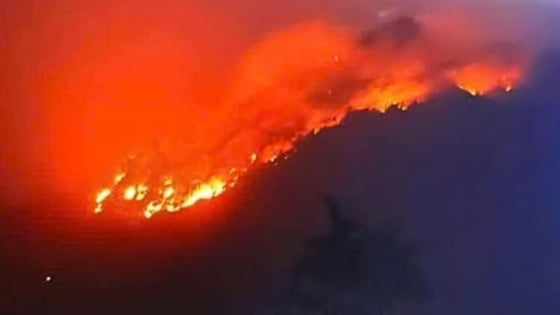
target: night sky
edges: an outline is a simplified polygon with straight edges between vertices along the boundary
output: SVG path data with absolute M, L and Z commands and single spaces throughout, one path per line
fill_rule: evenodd
M 424 305 L 396 309 L 397 314 L 443 315 L 558 314 L 560 285 L 560 146 L 556 135 L 560 134 L 560 49 L 550 42 L 539 54 L 534 67 L 521 86 L 511 93 L 497 93 L 476 99 L 458 89 L 444 92 L 405 112 L 391 110 L 385 115 L 374 113 L 353 113 L 339 126 L 308 138 L 298 144 L 297 152 L 275 166 L 258 168 L 219 199 L 198 205 L 191 211 L 159 216 L 149 221 L 127 219 L 114 215 L 95 216 L 88 211 L 89 204 L 77 193 L 25 194 L 29 184 L 17 184 L 11 192 L 9 181 L 13 179 L 15 140 L 10 140 L 1 152 L 9 157 L 1 160 L 5 175 L 0 213 L 0 314 L 264 314 L 284 291 L 303 243 L 308 237 L 325 231 L 327 225 L 324 198 L 334 195 L 343 206 L 346 215 L 373 228 L 393 228 L 422 245 L 420 260 L 434 293 L 433 299 Z M 2 76 L 3 94 L 15 107 L 20 100 L 10 89 L 7 76 Z M 29 171 L 25 174 L 47 186 L 51 182 L 48 173 Z M 26 128 L 17 128 L 13 135 L 27 141 L 33 135 Z M 7 124 L 17 124 L 14 112 L 6 110 Z M 15 202 L 8 196 L 13 193 L 18 195 Z

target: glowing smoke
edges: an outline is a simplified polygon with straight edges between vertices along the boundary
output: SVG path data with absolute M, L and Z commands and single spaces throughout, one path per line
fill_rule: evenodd
M 228 189 L 253 165 L 270 161 L 291 150 L 298 139 L 325 127 L 337 125 L 350 110 L 386 110 L 390 105 L 408 106 L 424 100 L 434 93 L 455 85 L 475 94 L 516 87 L 534 53 L 528 49 L 526 23 L 521 10 L 488 4 L 483 7 L 436 6 L 433 2 L 402 1 L 402 5 L 386 7 L 384 1 L 296 1 L 292 2 L 243 0 L 233 3 L 217 0 L 187 3 L 178 0 L 146 1 L 121 1 L 118 6 L 97 1 L 77 0 L 57 3 L 22 1 L 2 5 L 3 36 L 6 49 L 2 50 L 5 121 L 2 125 L 2 170 L 5 175 L 1 190 L 12 199 L 15 191 L 26 199 L 29 191 L 93 196 L 105 187 L 96 198 L 99 203 L 131 204 L 137 214 L 176 209 L 217 195 Z
M 440 33 L 444 25 L 436 19 L 415 18 L 398 16 L 359 36 L 354 30 L 323 21 L 307 22 L 270 34 L 244 54 L 221 103 L 214 105 L 217 109 L 208 120 L 193 128 L 202 130 L 191 135 L 180 135 L 185 149 L 176 149 L 172 140 L 167 147 L 157 147 L 150 157 L 134 157 L 130 162 L 139 164 L 125 168 L 124 184 L 117 180 L 110 190 L 117 200 L 137 202 L 147 218 L 160 211 L 173 212 L 190 207 L 200 200 L 214 198 L 235 185 L 239 178 L 255 164 L 272 162 L 279 157 L 290 152 L 300 138 L 340 123 L 348 112 L 356 110 L 372 110 L 384 112 L 392 105 L 404 109 L 451 85 L 455 85 L 474 95 L 482 95 L 498 89 L 509 91 L 518 84 L 528 61 L 528 54 L 511 43 L 485 42 L 475 30 L 459 28 Z M 109 195 L 105 189 L 101 191 L 103 198 L 97 200 L 96 212 L 102 212 Z M 147 186 L 148 193 L 139 198 L 135 198 L 138 185 Z M 454 42 L 466 48 L 451 46 Z M 465 21 L 469 25 L 475 21 Z

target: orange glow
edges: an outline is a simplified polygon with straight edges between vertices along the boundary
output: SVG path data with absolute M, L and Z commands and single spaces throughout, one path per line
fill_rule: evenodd
M 295 25 L 268 34 L 238 55 L 232 66 L 216 74 L 226 82 L 208 81 L 196 86 L 202 96 L 197 99 L 167 98 L 166 86 L 146 84 L 130 91 L 130 110 L 122 112 L 123 119 L 139 118 L 112 130 L 109 138 L 130 139 L 135 149 L 114 177 L 112 186 L 98 193 L 95 212 L 100 213 L 105 208 L 137 208 L 146 219 L 162 212 L 175 212 L 192 207 L 201 201 L 216 198 L 236 185 L 247 172 L 259 165 L 276 163 L 293 152 L 299 140 L 340 124 L 350 111 L 372 111 L 384 113 L 393 106 L 404 111 L 412 106 L 423 102 L 452 84 L 476 97 L 501 89 L 509 92 L 520 83 L 528 63 L 523 52 L 510 48 L 502 54 L 483 30 L 477 30 L 475 22 L 453 27 L 449 25 L 453 20 L 435 18 L 428 20 L 406 19 L 388 27 L 414 27 L 414 23 L 426 23 L 406 39 L 392 37 L 400 32 L 375 33 L 386 29 L 384 25 L 374 29 L 370 40 L 364 41 L 354 29 L 319 20 Z M 159 131 L 150 137 L 135 136 L 134 131 L 126 137 L 113 137 L 125 131 L 128 126 L 139 134 L 156 126 Z M 170 111 L 138 106 L 146 99 L 158 104 L 170 102 L 173 107 Z M 182 86 L 172 92 L 184 96 Z M 122 142 L 117 151 L 127 153 Z M 171 66 L 163 70 L 174 73 Z M 162 94 L 149 95 L 152 90 Z
M 483 63 L 475 63 L 450 72 L 450 79 L 453 80 L 458 87 L 474 96 L 480 95 L 484 95 L 496 89 L 502 89 L 507 92 L 512 91 L 514 86 L 521 80 L 522 72 L 519 65 L 502 65 L 498 63 L 485 64 Z
M 389 1 L 296 1 L 249 0 L 229 1 L 138 0 L 115 3 L 109 1 L 64 0 L 57 1 L 18 1 L 0 1 L 3 74 L 4 84 L 2 112 L 0 170 L 5 179 L 0 183 L 5 199 L 16 204 L 51 196 L 72 196 L 79 203 L 88 201 L 96 213 L 125 211 L 140 216 L 149 204 L 150 214 L 176 209 L 193 190 L 213 179 L 221 180 L 225 191 L 230 191 L 251 170 L 270 163 L 279 163 L 296 149 L 301 139 L 339 125 L 350 111 L 386 112 L 391 106 L 405 110 L 429 100 L 451 86 L 458 86 L 472 94 L 483 95 L 501 90 L 510 91 L 519 87 L 539 46 L 539 35 L 530 13 L 505 1 L 478 2 L 460 1 L 422 1 L 422 5 L 391 5 L 390 14 L 385 14 Z M 173 202 L 162 205 L 157 202 L 172 192 L 164 180 L 172 178 Z
M 205 182 L 194 184 L 192 190 L 182 194 L 178 193 L 175 188 L 171 179 L 165 179 L 162 183 L 162 188 L 157 196 L 152 196 L 150 200 L 146 203 L 143 213 L 144 217 L 149 219 L 155 214 L 161 211 L 174 212 L 191 207 L 198 202 L 202 200 L 208 200 L 218 196 L 225 192 L 228 183 L 222 179 L 215 177 Z M 120 181 L 117 181 L 112 189 L 106 188 L 97 193 L 95 213 L 98 214 L 103 211 L 103 206 L 114 191 L 118 191 L 122 189 L 122 198 L 116 202 L 134 202 L 143 201 L 148 194 L 149 190 L 148 186 L 144 184 L 131 185 L 123 188 L 119 187 Z M 234 186 L 237 177 L 232 177 L 229 183 L 230 188 Z M 125 174 L 122 179 L 126 178 L 126 172 Z

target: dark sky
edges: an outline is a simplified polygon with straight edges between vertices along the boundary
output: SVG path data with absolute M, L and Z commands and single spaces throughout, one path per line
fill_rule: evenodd
M 71 215 L 72 211 L 82 212 L 86 205 L 70 197 L 35 199 L 1 207 L 0 218 L 0 314 L 259 314 L 283 290 L 303 241 L 325 229 L 324 197 L 330 194 L 339 199 L 350 217 L 375 227 L 397 226 L 405 236 L 420 241 L 424 250 L 421 260 L 434 291 L 434 299 L 423 307 L 399 310 L 399 314 L 446 315 L 557 314 L 560 304 L 557 295 L 560 290 L 560 193 L 560 148 L 556 135 L 560 134 L 559 86 L 560 82 L 560 53 L 553 49 L 541 54 L 531 77 L 515 93 L 474 99 L 458 91 L 450 91 L 404 113 L 394 110 L 385 115 L 361 113 L 352 114 L 341 127 L 326 131 L 301 143 L 296 154 L 274 167 L 259 169 L 232 191 L 215 202 L 199 206 L 191 213 L 157 217 L 152 221 L 129 221 L 115 216 Z M 50 284 L 45 281 L 46 275 L 52 277 Z

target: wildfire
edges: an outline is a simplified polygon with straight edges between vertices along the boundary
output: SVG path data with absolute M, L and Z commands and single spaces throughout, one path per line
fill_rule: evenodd
M 197 183 L 189 192 L 182 194 L 177 193 L 176 189 L 171 179 L 168 179 L 163 182 L 161 188 L 157 188 L 159 191 L 151 196 L 151 199 L 145 204 L 143 214 L 148 219 L 160 211 L 174 212 L 191 207 L 198 202 L 202 200 L 208 200 L 220 195 L 226 190 L 227 186 L 233 187 L 235 184 L 234 178 L 230 180 L 228 185 L 226 180 L 217 177 L 213 177 L 209 181 Z M 110 188 L 103 188 L 97 195 L 95 213 L 99 213 L 103 212 L 104 204 L 109 201 L 109 197 L 116 191 L 122 191 L 122 197 L 112 202 L 142 202 L 150 192 L 150 188 L 145 184 L 135 184 L 124 187 L 120 187 L 120 181 L 115 180 L 115 184 Z M 119 173 L 118 177 L 125 179 L 128 175 L 125 173 Z
M 298 140 L 327 128 L 339 125 L 350 111 L 365 110 L 383 112 L 394 106 L 404 110 L 429 98 L 434 93 L 450 83 L 474 96 L 484 95 L 499 89 L 509 92 L 518 84 L 524 71 L 525 61 L 521 58 L 500 58 L 499 52 L 489 55 L 483 46 L 479 53 L 475 48 L 478 43 L 469 43 L 465 38 L 465 46 L 469 46 L 469 56 L 443 48 L 448 37 L 440 39 L 432 35 L 430 28 L 416 28 L 413 21 L 407 19 L 389 26 L 411 31 L 409 38 L 396 31 L 380 37 L 375 31 L 367 35 L 367 40 L 359 40 L 347 29 L 321 22 L 305 24 L 273 34 L 249 50 L 239 62 L 238 72 L 232 78 L 231 89 L 224 92 L 224 103 L 220 105 L 211 118 L 194 125 L 192 134 L 178 142 L 188 144 L 188 149 L 180 150 L 174 145 L 156 149 L 154 153 L 132 159 L 132 165 L 114 176 L 112 185 L 99 191 L 95 199 L 95 213 L 101 213 L 110 204 L 120 208 L 130 204 L 142 209 L 143 216 L 148 219 L 161 212 L 175 212 L 189 208 L 201 201 L 216 198 L 234 186 L 243 175 L 256 165 L 274 163 L 293 151 Z M 400 36 L 396 39 L 390 37 L 393 33 Z
M 449 75 L 451 80 L 461 89 L 467 92 L 473 96 L 484 95 L 496 89 L 501 89 L 507 92 L 511 92 L 515 84 L 521 80 L 522 71 L 518 65 L 503 65 L 499 63 L 499 60 L 491 63 L 475 63 L 456 70 L 451 71 Z
M 205 181 L 197 181 L 189 186 L 188 190 L 181 189 L 182 185 L 175 185 L 171 178 L 167 178 L 160 183 L 155 185 L 151 188 L 145 183 L 134 184 L 123 186 L 122 182 L 128 180 L 129 174 L 125 172 L 119 172 L 114 178 L 114 184 L 109 188 L 105 188 L 98 192 L 96 199 L 96 206 L 94 212 L 98 214 L 103 212 L 105 204 L 110 203 L 114 203 L 123 205 L 123 203 L 131 203 L 144 204 L 143 216 L 148 219 L 152 218 L 156 214 L 161 211 L 174 212 L 189 208 L 203 200 L 209 200 L 219 196 L 224 193 L 227 189 L 235 186 L 240 175 L 248 170 L 247 168 L 239 169 L 232 167 L 226 175 L 220 176 L 214 176 Z M 250 164 L 257 163 L 257 154 L 253 153 L 249 158 Z M 277 154 L 262 162 L 273 162 L 278 158 Z M 122 197 L 111 199 L 112 196 L 120 196 Z M 121 192 L 116 195 L 115 192 Z

